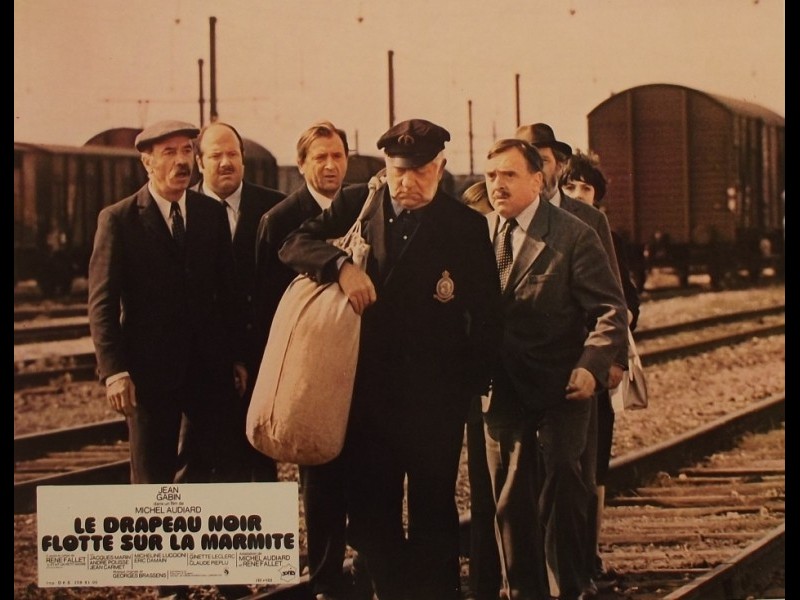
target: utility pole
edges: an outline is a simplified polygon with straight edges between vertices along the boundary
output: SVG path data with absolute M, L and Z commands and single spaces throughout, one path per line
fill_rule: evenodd
M 520 75 L 515 73 L 515 87 L 516 109 L 516 127 L 518 128 L 521 122 L 520 115 L 520 94 L 519 83 Z
M 473 146 L 473 129 L 472 106 L 472 101 L 471 98 L 468 102 L 468 132 L 469 148 L 469 174 L 470 176 L 474 175 Z
M 199 121 L 201 129 L 204 125 L 204 104 L 205 100 L 203 95 L 204 91 L 203 78 L 203 58 L 198 59 L 199 75 L 199 101 L 200 117 Z
M 395 122 L 394 92 L 394 79 L 393 58 L 394 52 L 391 50 L 388 51 L 388 65 L 389 87 L 389 127 L 393 126 Z
M 218 121 L 216 84 L 216 50 L 215 35 L 216 17 L 212 16 L 209 18 L 210 28 L 210 114 L 209 119 L 211 123 Z

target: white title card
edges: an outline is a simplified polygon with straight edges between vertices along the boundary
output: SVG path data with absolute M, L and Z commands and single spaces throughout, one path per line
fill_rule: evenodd
M 153 485 L 43 486 L 38 488 L 37 524 L 38 528 L 38 582 L 41 587 L 256 584 L 282 584 L 295 582 L 299 576 L 298 485 L 294 482 L 268 483 L 185 484 Z

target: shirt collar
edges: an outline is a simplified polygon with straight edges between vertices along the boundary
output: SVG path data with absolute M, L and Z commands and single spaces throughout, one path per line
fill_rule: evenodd
M 515 218 L 520 230 L 526 231 L 534 217 L 540 202 L 540 197 L 537 197 L 534 201 L 523 209 Z M 501 216 L 499 216 L 498 231 L 499 231 L 504 227 L 507 220 Z
M 556 186 L 556 187 L 552 195 L 547 199 L 553 204 L 559 208 L 561 204 L 561 198 L 560 187 Z
M 156 202 L 158 208 L 166 222 L 169 226 L 171 224 L 170 211 L 172 202 L 159 195 L 155 190 L 152 182 L 148 182 L 148 190 Z M 178 201 L 185 224 L 187 222 L 186 201 L 186 194 L 185 189 Z
M 432 205 L 435 199 L 420 207 L 412 210 L 405 209 L 402 205 L 389 195 L 390 203 L 395 216 L 398 216 L 402 213 L 408 210 L 408 212 L 416 217 L 420 217 L 426 213 L 428 208 Z
M 236 190 L 229 195 L 224 201 L 230 206 L 235 213 L 239 212 L 243 187 L 243 182 L 240 183 Z M 201 193 L 217 200 L 222 203 L 223 199 L 207 187 L 201 184 Z
M 307 184 L 308 190 L 314 199 L 320 207 L 323 210 L 327 209 L 332 203 L 332 199 L 322 194 L 315 189 L 309 184 Z

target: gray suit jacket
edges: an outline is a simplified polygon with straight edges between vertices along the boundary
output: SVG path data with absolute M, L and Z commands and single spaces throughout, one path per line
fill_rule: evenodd
M 565 195 L 563 191 L 559 189 L 561 199 L 559 207 L 575 216 L 595 230 L 599 237 L 607 256 L 612 270 L 624 296 L 624 285 L 617 258 L 617 251 L 613 240 L 613 236 L 605 213 L 596 208 L 578 200 Z M 615 360 L 619 365 L 626 366 L 628 355 L 627 338 L 625 344 L 621 347 Z
M 627 338 L 627 318 L 624 298 L 599 239 L 594 230 L 577 218 L 547 202 L 541 202 L 526 232 L 526 238 L 512 265 L 510 276 L 502 297 L 504 317 L 504 338 L 501 351 L 501 362 L 496 380 L 507 384 L 523 406 L 492 406 L 490 410 L 539 410 L 565 401 L 565 388 L 572 370 L 580 366 L 589 370 L 601 386 L 606 381 L 608 370 Z M 494 212 L 487 215 L 490 237 L 495 238 L 500 216 Z
M 611 268 L 621 285 L 621 278 L 618 265 L 616 259 L 616 253 L 609 223 L 605 214 L 596 208 L 566 195 L 559 189 L 559 193 L 561 197 L 560 208 L 572 214 L 594 229 L 598 235 L 611 264 Z

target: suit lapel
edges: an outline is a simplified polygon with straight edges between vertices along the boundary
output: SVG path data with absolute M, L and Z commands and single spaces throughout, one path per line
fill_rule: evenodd
M 136 201 L 141 224 L 147 234 L 160 243 L 171 249 L 172 252 L 177 252 L 177 246 L 174 241 L 169 227 L 159 209 L 155 200 L 150 194 L 146 184 L 138 193 Z
M 532 267 L 533 263 L 546 246 L 544 239 L 549 230 L 549 212 L 552 208 L 549 203 L 540 201 L 539 205 L 530 224 L 527 229 L 525 238 L 518 254 L 515 258 L 511 268 L 507 285 L 503 292 L 504 294 L 510 294 Z
M 206 225 L 199 222 L 202 220 L 202 213 L 198 211 L 198 206 L 195 202 L 195 192 L 187 189 L 186 196 L 186 214 L 185 218 L 186 224 L 186 236 L 185 241 L 184 256 L 192 256 L 193 252 L 191 250 L 192 246 L 196 243 L 197 233 Z
M 307 187 L 305 184 L 301 192 L 297 197 L 297 205 L 304 218 L 305 219 L 320 214 L 322 210 L 318 203 L 311 194 Z
M 246 183 L 243 183 L 242 192 L 240 197 L 239 212 L 235 231 L 233 237 L 233 243 L 235 247 L 243 240 L 249 238 L 243 230 L 246 228 L 247 224 L 254 223 L 258 224 L 258 217 L 250 214 L 255 212 L 256 208 L 253 202 L 251 202 L 250 192 Z M 227 208 L 226 215 L 227 217 Z

